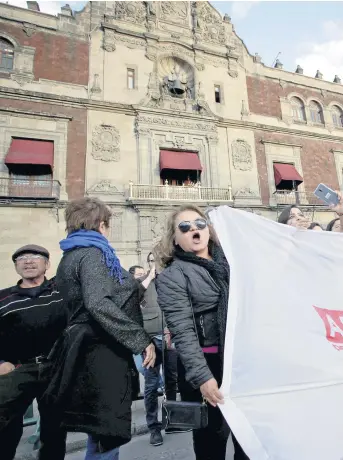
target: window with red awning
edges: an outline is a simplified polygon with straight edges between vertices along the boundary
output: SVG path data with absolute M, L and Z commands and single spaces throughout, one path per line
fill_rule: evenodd
M 293 164 L 279 163 L 273 163 L 274 170 L 274 174 L 275 184 L 277 190 L 295 190 L 303 181 L 303 179 L 298 172 Z
M 161 180 L 163 184 L 167 180 L 170 185 L 187 185 L 198 182 L 200 180 L 200 176 L 203 169 L 198 154 L 199 153 L 186 151 L 160 150 L 160 170 Z
M 50 141 L 18 138 L 13 138 L 9 149 L 5 159 L 5 163 L 7 166 L 12 165 L 39 165 L 50 166 L 51 170 L 53 169 L 54 159 L 54 142 Z

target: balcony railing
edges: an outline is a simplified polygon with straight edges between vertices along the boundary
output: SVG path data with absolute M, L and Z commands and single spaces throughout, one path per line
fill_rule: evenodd
M 190 186 L 185 185 L 183 186 L 174 186 L 166 184 L 164 185 L 152 185 L 134 184 L 130 181 L 129 194 L 129 199 L 138 200 L 153 200 L 188 201 L 203 201 L 207 202 L 211 201 L 215 202 L 224 201 L 232 201 L 232 192 L 231 187 L 225 188 L 218 188 L 204 187 L 199 184 L 197 184 Z
M 324 203 L 315 196 L 313 192 L 306 192 L 283 190 L 277 190 L 273 195 L 276 201 L 277 205 L 292 205 L 294 204 L 300 206 L 324 206 Z
M 0 198 L 23 199 L 42 199 L 59 200 L 60 196 L 60 182 L 56 180 L 38 180 L 20 179 L 5 177 L 0 177 Z

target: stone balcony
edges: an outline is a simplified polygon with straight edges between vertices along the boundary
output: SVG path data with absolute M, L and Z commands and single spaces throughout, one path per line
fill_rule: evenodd
M 302 206 L 306 207 L 307 206 L 325 206 L 325 204 L 315 196 L 313 192 L 303 191 L 298 191 L 280 190 L 282 191 L 277 191 L 273 193 L 273 198 L 278 206 L 296 205 L 301 207 Z
M 130 181 L 128 201 L 140 203 L 159 202 L 167 202 L 188 203 L 193 202 L 199 204 L 215 204 L 232 203 L 233 200 L 231 187 L 225 188 L 219 188 L 205 187 L 200 184 L 196 184 L 191 186 L 186 185 L 178 186 L 168 185 L 168 183 L 161 185 L 135 184 Z
M 61 185 L 59 181 L 55 180 L 40 180 L 18 179 L 7 177 L 0 177 L 0 199 L 21 200 L 50 200 L 57 201 L 60 197 L 60 189 Z

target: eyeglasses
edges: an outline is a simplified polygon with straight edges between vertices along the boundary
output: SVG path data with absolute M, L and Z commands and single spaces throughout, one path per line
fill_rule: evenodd
M 194 226 L 199 230 L 201 230 L 205 229 L 208 225 L 207 219 L 199 218 L 192 221 L 183 221 L 178 224 L 178 226 L 179 230 L 183 233 L 187 233 L 192 227 L 192 225 L 196 225 Z
M 37 254 L 33 255 L 26 255 L 18 256 L 15 260 L 15 262 L 24 262 L 30 260 L 36 260 L 45 259 L 45 257 L 41 255 Z

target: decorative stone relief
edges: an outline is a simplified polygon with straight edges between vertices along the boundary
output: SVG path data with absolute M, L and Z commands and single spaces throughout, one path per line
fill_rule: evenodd
M 236 139 L 232 144 L 232 157 L 233 165 L 234 169 L 244 171 L 248 171 L 252 169 L 252 160 L 251 147 L 246 141 L 241 139 Z
M 157 217 L 153 216 L 151 218 L 151 229 L 153 236 L 153 244 L 160 240 L 164 232 L 166 223 L 166 217 L 165 215 L 161 215 Z
M 187 24 L 188 12 L 189 6 L 188 8 L 189 2 L 185 1 L 164 1 L 160 3 L 160 17 L 159 19 L 164 21 L 171 22 L 178 24 Z
M 116 40 L 121 42 L 129 48 L 132 49 L 141 48 L 145 48 L 146 44 L 145 40 L 139 39 L 140 38 L 128 37 L 120 34 L 116 34 L 115 37 Z
M 120 157 L 120 135 L 118 130 L 114 126 L 108 125 L 103 124 L 103 125 L 98 126 L 93 130 L 92 137 L 92 155 L 94 159 L 98 159 L 104 161 L 119 161 Z
M 100 83 L 99 74 L 94 74 L 93 85 L 91 89 L 91 92 L 94 93 L 101 93 Z
M 240 189 L 233 195 L 236 197 L 256 197 L 257 195 L 256 193 L 249 188 L 248 187 L 244 187 Z
M 210 6 L 208 2 L 194 2 L 195 8 L 195 22 L 196 20 L 195 35 L 196 41 L 203 41 L 216 44 L 225 45 L 226 40 L 226 36 L 225 29 L 221 16 L 214 8 Z
M 28 37 L 29 37 L 33 36 L 36 32 L 37 28 L 36 25 L 24 22 L 23 25 L 23 30 Z
M 22 86 L 33 81 L 34 77 L 33 70 L 34 59 L 35 53 L 35 48 L 26 46 L 22 46 L 17 49 L 15 53 L 13 73 L 12 71 L 11 75 L 11 79 L 15 81 Z
M 137 118 L 137 124 L 146 124 L 164 127 L 171 127 L 180 128 L 186 130 L 192 130 L 204 132 L 204 131 L 215 132 L 217 131 L 216 125 L 214 123 L 196 122 L 189 122 L 173 118 L 166 118 L 162 116 L 139 115 Z
M 120 193 L 117 188 L 110 180 L 105 179 L 101 181 L 92 186 L 91 188 L 87 190 L 87 193 L 96 194 L 108 194 L 106 195 L 118 194 Z
M 14 73 L 12 74 L 11 75 L 11 79 L 17 82 L 20 86 L 24 86 L 25 84 L 30 83 L 33 81 L 33 75 L 28 73 Z
M 115 17 L 117 20 L 121 20 L 132 23 L 140 25 L 145 25 L 146 17 L 146 8 L 144 2 L 122 1 L 117 1 L 115 5 Z
M 107 28 L 105 28 L 104 31 L 104 36 L 103 47 L 107 52 L 111 52 L 115 51 L 116 47 L 116 36 L 115 31 Z
M 110 239 L 111 241 L 115 241 L 122 242 L 122 212 L 112 212 L 111 223 Z
M 173 145 L 175 148 L 182 149 L 185 147 L 185 137 L 183 137 L 175 136 L 173 143 Z

